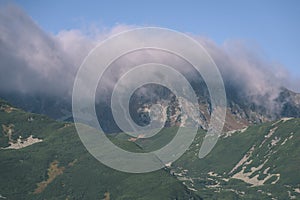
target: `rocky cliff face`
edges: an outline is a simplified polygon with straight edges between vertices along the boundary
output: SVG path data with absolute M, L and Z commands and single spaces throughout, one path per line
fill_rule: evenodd
M 282 88 L 277 97 L 271 100 L 262 101 L 262 103 L 258 103 L 245 96 L 238 96 L 234 88 L 227 88 L 227 95 L 228 102 L 226 119 L 224 131 L 238 130 L 253 124 L 259 124 L 261 123 L 279 119 L 285 117 L 300 118 L 300 95 L 286 89 Z M 151 120 L 152 108 L 160 107 L 161 108 L 160 112 L 163 112 L 166 119 L 165 126 L 188 126 L 192 123 L 197 123 L 200 128 L 207 129 L 209 123 L 211 110 L 208 92 L 205 96 L 198 96 L 199 105 L 194 105 L 186 99 L 178 99 L 170 93 L 167 95 L 163 95 L 162 98 L 157 98 L 157 94 L 152 91 L 153 96 L 148 97 L 134 96 L 134 100 L 131 102 L 135 105 L 140 105 L 131 110 L 134 114 L 133 115 L 137 123 L 141 125 L 147 125 Z M 181 113 L 182 108 L 187 111 L 188 115 Z M 187 121 L 188 117 L 192 119 L 192 121 Z M 263 99 L 265 97 L 255 97 Z M 157 117 L 152 116 L 154 120 Z M 156 99 L 151 97 L 156 96 Z
M 201 128 L 207 129 L 209 123 L 211 110 L 209 93 L 205 84 L 200 80 L 190 82 L 198 97 L 198 105 L 194 105 L 186 99 L 177 99 L 170 90 L 161 86 L 155 85 L 147 85 L 137 90 L 133 95 L 131 99 L 129 108 L 131 116 L 135 122 L 141 126 L 145 126 L 153 120 L 164 121 L 166 127 L 177 126 L 188 126 L 195 123 Z M 260 96 L 247 96 L 244 91 L 240 91 L 235 85 L 225 84 L 227 99 L 227 110 L 226 121 L 224 131 L 238 130 L 243 128 L 252 124 L 258 124 L 279 119 L 283 117 L 289 117 L 300 118 L 300 94 L 295 93 L 284 88 L 281 88 L 277 95 L 271 100 L 267 94 Z M 64 121 L 72 121 L 71 102 L 71 98 L 59 97 L 48 97 L 36 95 L 29 96 L 25 94 L 1 94 L 1 97 L 11 102 L 15 105 L 27 111 L 44 114 L 56 119 Z M 121 131 L 114 121 L 111 113 L 109 92 L 106 94 L 101 96 L 102 98 L 96 105 L 96 109 L 99 121 L 103 129 L 109 133 Z M 181 112 L 183 107 L 187 111 L 188 115 Z M 157 112 L 161 113 L 163 117 L 158 119 Z

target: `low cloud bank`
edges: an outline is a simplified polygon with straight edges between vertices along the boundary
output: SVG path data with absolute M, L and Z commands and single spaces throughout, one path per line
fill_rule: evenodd
M 56 96 L 71 96 L 73 83 L 77 70 L 85 57 L 89 52 L 93 48 L 101 41 L 114 34 L 131 28 L 135 26 L 120 25 L 107 30 L 101 31 L 98 29 L 93 29 L 88 32 L 80 30 L 63 30 L 56 35 L 50 34 L 44 31 L 23 11 L 19 8 L 13 5 L 9 5 L 4 7 L 0 8 L 0 85 L 0 92 L 16 92 L 26 94 L 31 94 L 38 93 Z M 275 63 L 270 62 L 256 53 L 256 49 L 252 49 L 241 41 L 228 41 L 220 46 L 215 44 L 212 40 L 194 35 L 193 37 L 201 43 L 207 50 L 216 63 L 221 72 L 226 85 L 232 85 L 240 91 L 240 94 L 251 98 L 259 103 L 266 100 L 256 96 L 265 97 L 269 100 L 276 98 L 281 87 L 287 87 L 300 88 L 293 80 L 285 68 Z M 144 59 L 139 56 L 134 59 Z

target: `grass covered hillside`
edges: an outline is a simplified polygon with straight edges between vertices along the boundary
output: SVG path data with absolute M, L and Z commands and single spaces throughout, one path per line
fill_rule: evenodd
M 276 199 L 280 200 L 293 199 L 300 199 L 300 119 L 290 119 L 286 118 L 278 121 L 250 127 L 242 130 L 229 132 L 223 135 L 219 140 L 217 144 L 209 155 L 203 159 L 198 159 L 199 148 L 204 135 L 203 131 L 199 133 L 194 143 L 187 153 L 169 167 L 170 172 L 185 184 L 191 190 L 205 199 Z
M 165 170 L 160 170 L 152 173 L 142 174 L 131 174 L 119 172 L 103 165 L 89 154 L 80 141 L 73 124 L 54 121 L 45 116 L 28 113 L 15 108 L 2 100 L 0 103 L 0 173 L 0 198 L 13 199 L 105 199 L 201 199 L 180 182 L 176 177 L 172 176 Z M 135 144 L 126 140 L 117 142 L 131 150 L 138 148 Z
M 0 123 L 1 127 L 0 140 L 0 198 L 13 199 L 163 199 L 274 199 L 283 200 L 300 198 L 300 135 L 300 119 L 286 118 L 276 121 L 248 127 L 241 130 L 224 133 L 211 153 L 203 159 L 198 159 L 198 154 L 205 132 L 200 129 L 191 147 L 180 159 L 161 170 L 155 172 L 142 174 L 133 174 L 123 173 L 104 166 L 89 154 L 80 141 L 72 123 L 57 122 L 44 116 L 24 112 L 1 100 L 0 105 Z M 109 138 L 117 145 L 127 150 L 135 152 L 148 152 L 161 148 L 173 138 L 176 132 L 176 127 L 171 127 L 148 139 L 140 138 L 131 138 L 123 133 L 110 135 Z M 190 129 L 185 128 L 187 135 Z

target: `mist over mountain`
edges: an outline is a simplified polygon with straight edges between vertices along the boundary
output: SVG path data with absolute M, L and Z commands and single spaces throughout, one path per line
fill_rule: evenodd
M 24 11 L 13 5 L 9 5 L 0 9 L 0 57 L 1 61 L 0 68 L 3 73 L 0 74 L 0 97 L 6 99 L 28 111 L 45 114 L 55 118 L 65 120 L 71 117 L 71 99 L 73 83 L 78 69 L 86 55 L 101 41 L 121 31 L 128 30 L 135 26 L 121 25 L 107 29 L 93 28 L 89 30 L 63 30 L 56 34 L 48 33 L 41 29 Z M 299 117 L 299 95 L 285 88 L 300 88 L 291 78 L 287 70 L 282 66 L 261 56 L 258 49 L 252 47 L 244 41 L 227 41 L 222 45 L 218 45 L 211 40 L 197 35 L 189 35 L 204 46 L 218 67 L 224 80 L 228 101 L 228 109 L 234 122 L 238 117 L 241 122 L 241 126 L 251 123 L 258 123 L 279 118 L 283 116 L 294 117 Z M 209 94 L 200 74 L 194 74 L 195 70 L 181 59 L 163 52 L 151 51 L 136 52 L 119 59 L 113 64 L 100 83 L 98 93 L 102 98 L 98 100 L 100 109 L 109 110 L 110 94 L 114 85 L 120 76 L 134 63 L 156 62 L 165 63 L 175 68 L 187 77 L 196 92 L 203 107 L 204 121 L 208 121 L 210 112 Z M 152 89 L 150 94 L 145 88 L 138 91 L 144 91 L 143 96 L 146 96 L 143 103 L 154 104 L 171 97 L 162 96 L 161 89 Z M 105 114 L 108 125 L 111 120 L 110 114 Z M 159 95 L 159 98 L 153 98 L 153 95 Z M 141 74 L 142 77 L 148 74 Z M 103 117 L 99 112 L 98 116 Z M 136 104 L 143 105 L 133 101 Z
M 188 2 L 162 1 L 96 1 L 90 2 L 76 1 L 28 1 L 15 0 L 21 7 L 10 1 L 0 2 L 0 199 L 85 199 L 194 200 L 258 199 L 273 200 L 300 199 L 300 86 L 297 56 L 300 30 L 299 22 L 300 2 L 214 2 L 192 1 Z M 149 23 L 179 29 L 184 33 L 156 28 L 144 29 Z M 256 41 L 269 52 L 264 52 Z M 103 62 L 109 62 L 108 66 L 104 68 Z M 104 23 L 111 24 L 107 28 Z
M 100 199 L 231 199 L 257 199 L 259 194 L 259 199 L 299 199 L 300 195 L 299 179 L 300 127 L 300 119 L 285 118 L 275 121 L 251 126 L 240 130 L 228 132 L 221 136 L 217 144 L 210 154 L 202 159 L 198 158 L 199 148 L 207 132 L 201 128 L 185 154 L 173 163 L 167 163 L 164 168 L 151 173 L 136 174 L 124 173 L 106 166 L 95 159 L 85 148 L 76 131 L 75 124 L 66 122 L 59 122 L 42 115 L 25 112 L 0 99 L 0 122 L 1 126 L 0 135 L 0 158 L 1 164 L 0 177 L 1 199 L 8 199 Z M 151 138 L 134 138 L 124 133 L 106 135 L 110 140 L 123 149 L 131 152 L 144 153 L 151 152 L 160 148 L 169 143 L 177 131 L 176 127 L 162 129 L 164 130 Z M 191 129 L 183 127 L 185 134 L 189 134 Z M 164 89 L 155 87 L 155 92 L 164 91 Z M 152 91 L 149 85 L 147 91 Z

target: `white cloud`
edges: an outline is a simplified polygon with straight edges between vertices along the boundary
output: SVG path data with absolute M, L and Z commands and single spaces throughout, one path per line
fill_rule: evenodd
M 43 92 L 56 95 L 67 94 L 71 95 L 73 81 L 77 70 L 83 60 L 90 50 L 96 46 L 101 41 L 114 34 L 136 27 L 122 24 L 109 29 L 99 29 L 93 26 L 90 30 L 62 30 L 55 36 L 44 31 L 25 13 L 17 7 L 12 5 L 1 8 L 0 13 L 0 67 L 1 71 L 0 78 L 1 83 L 0 87 L 0 91 L 12 91 L 30 93 L 39 92 Z M 241 91 L 245 95 L 252 96 L 269 94 L 270 99 L 274 98 L 278 93 L 278 88 L 282 86 L 288 86 L 293 85 L 294 88 L 299 88 L 299 83 L 293 82 L 284 67 L 268 61 L 255 53 L 255 49 L 251 49 L 241 41 L 227 41 L 221 46 L 216 45 L 212 40 L 198 36 L 192 36 L 204 45 L 219 67 L 224 79 L 227 84 L 235 84 Z

